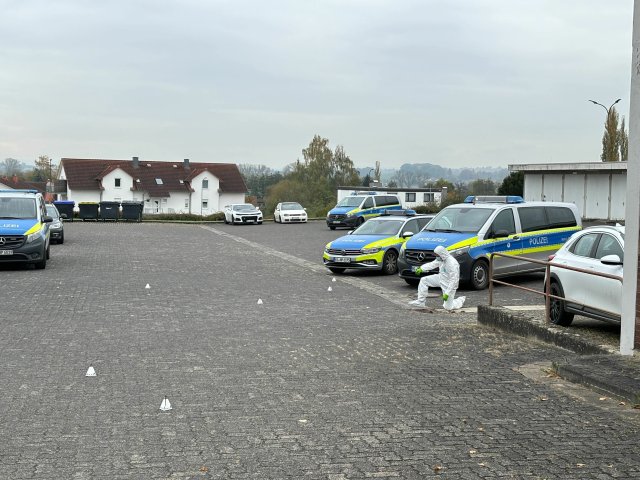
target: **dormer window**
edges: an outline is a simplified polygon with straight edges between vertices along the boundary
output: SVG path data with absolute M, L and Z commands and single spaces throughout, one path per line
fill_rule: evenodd
M 116 178 L 114 179 L 115 185 L 114 183 L 115 188 L 120 188 L 121 186 L 121 180 L 120 178 Z
M 163 180 L 160 178 L 156 178 L 155 181 L 157 185 L 163 185 Z
M 208 189 L 208 179 L 203 179 L 202 182 L 202 189 Z

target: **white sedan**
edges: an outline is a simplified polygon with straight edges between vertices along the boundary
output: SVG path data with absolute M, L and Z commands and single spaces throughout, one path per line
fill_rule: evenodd
M 620 322 L 622 303 L 622 281 L 551 266 L 550 271 L 550 294 L 564 298 L 564 300 L 551 299 L 550 321 L 556 325 L 569 326 L 572 322 L 575 314 L 600 320 Z M 599 226 L 585 229 L 573 235 L 556 253 L 549 258 L 552 263 L 622 277 L 624 256 L 624 226 Z
M 274 222 L 281 223 L 306 223 L 308 218 L 306 211 L 306 209 L 296 202 L 283 202 L 276 205 L 274 213 Z
M 245 204 L 232 204 L 224 207 L 225 223 L 232 224 L 244 224 L 248 223 L 259 224 L 263 224 L 263 214 L 258 208 L 251 204 L 243 203 Z

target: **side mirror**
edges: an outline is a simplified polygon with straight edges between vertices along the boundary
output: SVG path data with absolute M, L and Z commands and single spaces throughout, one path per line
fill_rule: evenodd
M 607 255 L 601 258 L 600 261 L 602 264 L 615 266 L 618 265 L 623 265 L 623 263 L 619 256 L 615 254 L 611 254 L 613 255 Z
M 307 211 L 307 208 L 305 207 L 302 209 L 305 211 Z
M 410 231 L 407 231 L 402 234 L 402 238 L 408 238 L 413 236 L 414 234 L 414 233 Z
M 491 238 L 505 238 L 509 236 L 509 232 L 505 230 L 498 230 L 494 232 L 493 232 L 491 236 Z
M 42 220 L 44 224 L 45 223 L 49 223 L 53 222 L 53 218 L 51 216 L 45 215 Z

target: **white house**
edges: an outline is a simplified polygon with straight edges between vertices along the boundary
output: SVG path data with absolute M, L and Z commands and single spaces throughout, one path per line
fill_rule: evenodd
M 375 192 L 385 194 L 385 193 L 398 195 L 403 207 L 409 209 L 429 203 L 434 203 L 438 205 L 446 198 L 447 192 L 447 188 L 400 188 L 374 187 L 352 186 L 340 186 L 337 190 L 337 200 L 338 202 L 344 198 L 358 192 Z
M 583 219 L 591 219 L 615 221 L 625 219 L 627 162 L 594 162 L 590 163 L 531 164 L 509 165 L 509 172 L 524 172 L 524 201 L 558 201 L 574 203 L 577 207 Z
M 67 193 L 60 195 L 62 200 L 73 200 L 77 204 L 84 202 L 117 201 L 143 201 L 145 213 L 188 213 L 206 215 L 221 211 L 228 203 L 244 203 L 246 186 L 237 166 L 233 164 L 191 162 L 187 159 L 181 162 L 142 161 L 136 156 L 130 160 L 107 160 L 62 158 L 59 179 L 67 181 Z

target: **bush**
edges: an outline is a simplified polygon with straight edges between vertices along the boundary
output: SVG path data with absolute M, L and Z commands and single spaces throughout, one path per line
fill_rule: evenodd
M 177 221 L 203 222 L 220 221 L 224 220 L 224 212 L 218 212 L 210 215 L 204 216 L 194 214 L 178 213 L 170 213 L 148 214 L 143 214 L 143 220 Z

